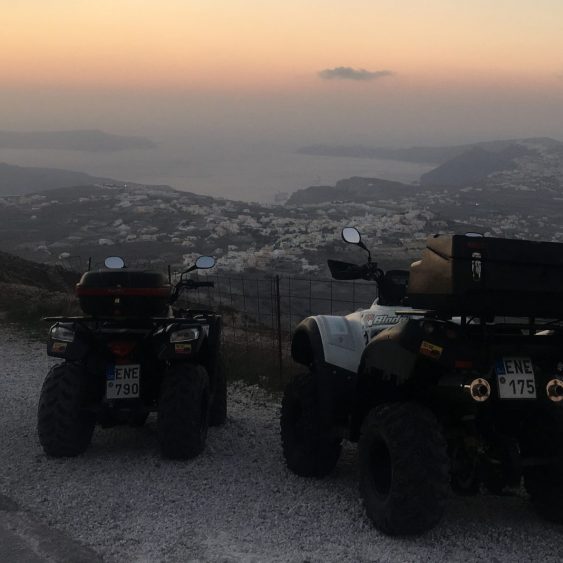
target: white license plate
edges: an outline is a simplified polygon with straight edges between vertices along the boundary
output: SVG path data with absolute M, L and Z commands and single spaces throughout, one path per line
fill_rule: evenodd
M 535 377 L 532 360 L 528 357 L 505 357 L 496 361 L 496 371 L 500 399 L 531 399 L 536 398 L 536 392 Z
M 108 365 L 106 372 L 106 399 L 121 399 L 138 398 L 140 395 L 140 365 L 136 364 L 128 365 Z

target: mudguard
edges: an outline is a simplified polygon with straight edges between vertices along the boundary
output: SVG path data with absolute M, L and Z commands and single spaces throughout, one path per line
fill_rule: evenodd
M 396 325 L 401 320 L 396 312 L 399 307 L 378 305 L 377 300 L 370 309 L 358 311 L 344 317 L 328 315 L 323 315 L 306 318 L 296 328 L 292 342 L 292 356 L 294 361 L 308 367 L 318 378 L 319 399 L 323 407 L 322 412 L 327 422 L 344 421 L 350 413 L 354 402 L 358 373 L 363 352 L 370 339 L 386 328 Z
M 405 384 L 411 376 L 418 358 L 422 338 L 419 320 L 405 320 L 394 326 L 379 333 L 367 346 L 362 357 L 362 377 L 374 377 L 381 381 L 392 383 L 397 386 Z
M 397 311 L 398 307 L 378 305 L 377 300 L 370 309 L 361 310 L 346 316 L 321 315 L 307 318 L 299 324 L 295 331 L 292 343 L 292 357 L 296 362 L 309 366 L 313 363 L 323 362 L 332 367 L 353 374 L 357 374 L 364 350 L 372 338 L 385 329 L 396 325 L 400 320 Z

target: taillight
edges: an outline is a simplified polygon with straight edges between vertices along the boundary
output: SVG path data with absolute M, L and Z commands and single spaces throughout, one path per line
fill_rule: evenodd
M 132 352 L 135 347 L 136 343 L 129 341 L 115 341 L 113 342 L 109 342 L 108 345 L 109 348 L 114 355 L 121 358 L 127 357 Z

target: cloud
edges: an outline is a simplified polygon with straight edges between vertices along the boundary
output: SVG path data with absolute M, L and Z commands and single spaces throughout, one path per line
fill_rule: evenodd
M 395 74 L 391 71 L 387 70 L 369 71 L 365 69 L 357 69 L 341 66 L 330 69 L 324 69 L 317 73 L 319 77 L 325 80 L 342 80 L 365 81 L 370 81 L 389 76 Z

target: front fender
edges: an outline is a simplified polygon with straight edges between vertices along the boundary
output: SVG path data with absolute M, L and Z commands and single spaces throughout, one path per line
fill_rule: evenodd
M 322 320 L 320 326 L 318 322 L 321 317 L 308 317 L 297 326 L 292 341 L 292 357 L 294 361 L 307 367 L 316 378 L 321 420 L 323 425 L 327 428 L 345 421 L 350 411 L 356 379 L 356 371 L 349 371 L 341 368 L 329 361 L 330 355 L 326 356 L 327 346 L 323 341 L 327 334 L 323 332 Z
M 312 368 L 314 364 L 323 364 L 325 359 L 323 343 L 319 328 L 315 317 L 308 317 L 299 323 L 294 332 L 291 347 L 291 353 L 292 357 L 295 362 L 306 366 Z
M 296 362 L 309 366 L 314 362 L 323 362 L 336 369 L 356 374 L 360 363 L 361 355 L 366 343 L 360 323 L 346 317 L 327 315 L 320 315 L 307 318 L 299 324 L 294 334 L 292 345 L 292 357 Z

